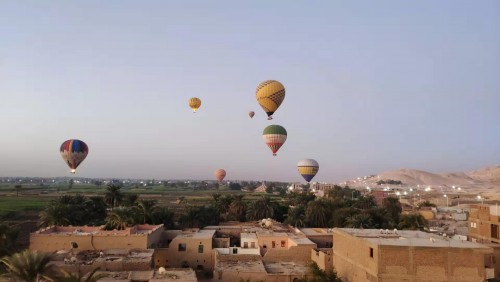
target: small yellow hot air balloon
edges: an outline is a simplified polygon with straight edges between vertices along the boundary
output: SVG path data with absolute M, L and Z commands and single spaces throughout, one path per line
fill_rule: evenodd
M 189 99 L 189 106 L 193 111 L 193 113 L 196 113 L 199 108 L 200 108 L 201 104 L 201 100 L 199 98 L 195 97 Z
M 274 112 L 278 109 L 285 97 L 285 89 L 283 85 L 279 82 L 274 80 L 268 80 L 259 84 L 256 90 L 256 97 L 259 104 L 261 106 L 268 116 L 268 120 L 271 120 Z

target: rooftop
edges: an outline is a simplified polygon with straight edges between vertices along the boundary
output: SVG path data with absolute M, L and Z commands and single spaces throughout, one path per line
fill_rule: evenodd
M 178 235 L 177 237 L 181 238 L 185 238 L 204 239 L 209 239 L 214 237 L 216 231 L 214 230 L 200 230 L 196 232 L 190 232 L 192 231 L 186 232 L 184 232 Z
M 165 273 L 160 274 L 158 270 L 154 271 L 153 270 L 147 271 L 129 271 L 113 272 L 99 271 L 96 273 L 105 275 L 107 276 L 98 280 L 100 282 L 123 281 L 133 281 L 168 282 L 178 281 L 189 282 L 197 282 L 196 274 L 193 269 L 187 268 L 168 268 Z
M 224 271 L 239 272 L 244 272 L 249 273 L 247 272 L 260 273 L 266 273 L 266 269 L 263 264 L 262 260 L 256 260 L 234 261 L 223 261 L 217 260 L 214 271 L 220 270 Z
M 318 236 L 333 235 L 333 231 L 332 229 L 322 228 L 303 228 L 299 230 L 307 236 Z
M 257 238 L 256 233 L 247 233 L 245 232 L 240 234 L 242 240 L 244 238 L 247 239 L 255 239 Z
M 103 226 L 52 226 L 38 230 L 31 234 L 42 235 L 63 235 L 86 236 L 90 235 L 99 236 L 117 236 L 140 235 L 149 234 L 159 229 L 159 228 L 163 228 L 163 224 L 159 225 L 137 225 L 127 228 L 124 230 L 105 230 Z
M 404 230 L 388 231 L 373 229 L 363 229 L 341 228 L 335 228 L 333 233 L 348 234 L 366 240 L 373 244 L 378 245 L 401 246 L 435 247 L 464 248 L 489 250 L 490 248 L 481 244 L 467 241 L 457 240 L 450 239 L 419 231 Z
M 309 268 L 306 263 L 286 262 L 267 262 L 263 264 L 268 274 L 283 274 L 290 275 L 305 274 L 308 272 Z

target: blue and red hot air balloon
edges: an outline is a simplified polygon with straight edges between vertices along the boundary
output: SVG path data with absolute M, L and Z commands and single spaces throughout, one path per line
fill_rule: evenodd
M 80 140 L 76 139 L 71 139 L 64 141 L 60 147 L 60 152 L 63 159 L 71 169 L 71 173 L 75 173 L 77 168 L 83 161 L 86 157 L 88 153 L 88 147 L 86 143 Z

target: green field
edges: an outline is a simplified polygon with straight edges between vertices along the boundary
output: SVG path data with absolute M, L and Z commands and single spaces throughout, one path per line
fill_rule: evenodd
M 47 205 L 52 198 L 50 197 L 44 197 L 22 196 L 17 197 L 15 196 L 0 196 L 0 218 L 12 213 L 21 212 L 37 212 L 43 210 Z
M 94 185 L 82 184 L 76 184 L 69 190 L 66 184 L 58 186 L 54 185 L 39 186 L 35 185 L 22 185 L 21 189 L 16 190 L 13 184 L 4 184 L 0 186 L 0 218 L 11 217 L 16 214 L 30 214 L 34 216 L 46 207 L 50 201 L 64 195 L 82 194 L 86 196 L 104 196 L 106 191 L 105 186 L 98 187 Z M 138 194 L 142 198 L 155 199 L 159 206 L 167 206 L 176 211 L 182 212 L 189 206 L 207 205 L 213 200 L 212 195 L 218 193 L 223 195 L 228 194 L 234 195 L 239 194 L 245 195 L 245 200 L 252 201 L 261 197 L 263 193 L 250 193 L 239 191 L 229 190 L 225 187 L 219 190 L 196 190 L 185 188 L 176 188 L 160 186 L 152 186 L 143 188 L 127 187 L 121 189 L 123 193 L 133 193 Z M 187 200 L 187 204 L 177 204 L 176 202 L 179 197 L 183 197 Z M 270 195 L 274 200 L 280 200 L 280 196 Z

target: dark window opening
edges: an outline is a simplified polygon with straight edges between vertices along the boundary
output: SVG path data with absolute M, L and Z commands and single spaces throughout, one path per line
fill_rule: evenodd
M 178 251 L 182 252 L 180 251 L 186 251 L 186 244 L 184 243 L 180 243 L 178 246 Z
M 283 241 L 282 239 L 281 243 L 281 247 L 285 247 L 286 245 L 286 241 Z
M 276 245 L 275 241 L 272 241 L 272 248 L 275 248 L 276 246 Z
M 373 258 L 374 256 L 374 252 L 373 248 L 370 248 L 370 257 Z
M 198 248 L 198 253 L 203 253 L 204 249 L 203 251 L 204 247 L 203 245 L 199 245 Z

